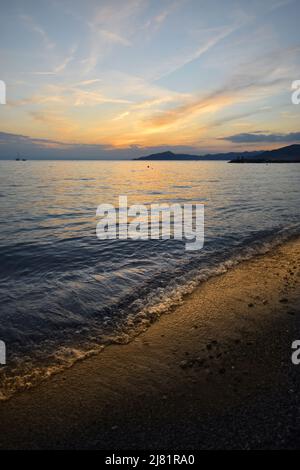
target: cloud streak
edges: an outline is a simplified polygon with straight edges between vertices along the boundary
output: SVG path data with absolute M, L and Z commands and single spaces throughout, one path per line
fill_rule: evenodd
M 0 159 L 15 159 L 22 148 L 22 155 L 27 156 L 31 159 L 35 160 L 40 159 L 63 159 L 72 160 L 89 159 L 93 160 L 114 159 L 125 159 L 137 157 L 148 154 L 169 150 L 170 146 L 163 145 L 155 146 L 143 146 L 133 145 L 118 149 L 106 144 L 87 144 L 72 142 L 66 142 L 54 139 L 48 139 L 36 138 L 25 135 L 13 134 L 0 132 Z M 198 152 L 194 147 L 176 145 L 170 148 L 175 152 L 188 153 L 193 153 Z
M 53 42 L 45 31 L 30 15 L 23 14 L 19 16 L 21 19 L 30 30 L 35 33 L 38 34 L 43 41 L 47 49 L 53 49 L 55 46 L 55 42 Z
M 179 145 L 215 148 L 235 146 L 234 137 L 241 132 L 247 133 L 250 144 L 255 138 L 258 148 L 263 139 L 285 139 L 280 133 L 294 134 L 299 109 L 291 106 L 291 82 L 299 77 L 300 55 L 299 39 L 296 26 L 300 11 L 300 3 L 295 0 L 236 1 L 186 0 L 90 0 L 86 2 L 64 0 L 37 3 L 16 0 L 3 4 L 0 20 L 2 49 L 1 60 L 4 79 L 8 85 L 8 105 L 0 109 L 3 114 L 1 130 L 13 134 L 31 134 L 59 141 L 79 141 L 85 144 L 110 145 L 119 149 L 134 145 L 151 146 L 169 145 L 173 148 Z M 266 129 L 261 136 L 257 137 L 256 129 Z M 288 120 L 281 111 L 289 109 Z
M 284 67 L 281 65 L 294 58 L 299 52 L 299 47 L 282 50 L 276 50 L 270 55 L 261 57 L 254 62 L 250 62 L 243 65 L 235 73 L 222 87 L 206 95 L 197 97 L 173 108 L 157 114 L 146 120 L 146 123 L 154 127 L 159 128 L 167 126 L 171 126 L 182 120 L 189 119 L 195 114 L 215 112 L 225 107 L 235 104 L 257 101 L 277 93 L 285 88 L 290 78 L 290 70 L 288 66 Z
M 226 27 L 222 28 L 218 33 L 215 30 L 212 37 L 205 41 L 196 49 L 190 53 L 182 55 L 173 59 L 172 63 L 169 64 L 167 70 L 159 74 L 154 80 L 159 80 L 165 78 L 181 69 L 190 64 L 198 59 L 223 40 L 232 33 L 240 26 L 234 26 L 232 27 Z
M 263 133 L 260 131 L 250 133 L 241 133 L 221 138 L 220 140 L 224 140 L 228 141 L 232 143 L 239 143 L 237 144 L 246 143 L 250 144 L 253 143 L 285 143 L 300 142 L 300 132 L 281 133 L 275 134 L 277 133 Z

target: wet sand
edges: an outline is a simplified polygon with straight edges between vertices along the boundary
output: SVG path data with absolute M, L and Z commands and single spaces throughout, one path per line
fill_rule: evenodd
M 98 449 L 239 449 L 300 448 L 300 366 L 294 366 L 291 361 L 291 343 L 300 338 L 300 240 L 296 239 L 269 253 L 244 263 L 202 285 L 171 313 L 163 316 L 144 333 L 127 345 L 115 345 L 108 347 L 100 354 L 78 363 L 70 369 L 49 379 L 35 388 L 21 393 L 8 401 L 0 403 L 0 448 L 35 449 L 75 448 Z

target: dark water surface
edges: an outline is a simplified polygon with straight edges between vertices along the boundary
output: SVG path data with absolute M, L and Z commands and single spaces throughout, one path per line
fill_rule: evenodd
M 178 302 L 200 282 L 217 273 L 225 271 L 238 262 L 265 251 L 300 232 L 300 164 L 259 165 L 231 165 L 224 162 L 68 162 L 6 162 L 0 163 L 0 339 L 6 341 L 8 366 L 0 368 L 0 399 L 9 396 L 14 390 L 29 386 L 37 381 L 112 342 L 125 342 Z M 129 204 L 174 203 L 205 203 L 205 245 L 202 251 L 187 252 L 183 242 L 171 240 L 98 240 L 95 233 L 97 206 L 102 203 L 118 204 L 118 195 L 127 195 Z

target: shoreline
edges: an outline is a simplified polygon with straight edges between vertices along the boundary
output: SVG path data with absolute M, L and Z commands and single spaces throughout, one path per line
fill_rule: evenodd
M 143 317 L 142 324 L 138 323 L 130 330 L 125 329 L 116 336 L 111 335 L 108 342 L 98 343 L 93 339 L 93 344 L 88 343 L 89 339 L 84 342 L 76 342 L 72 336 L 73 342 L 64 343 L 55 350 L 61 360 L 44 363 L 39 358 L 39 362 L 33 362 L 29 356 L 28 361 L 32 368 L 25 373 L 26 361 L 13 367 L 13 376 L 7 375 L 0 383 L 0 403 L 9 400 L 16 395 L 34 388 L 46 380 L 71 368 L 77 363 L 100 354 L 104 349 L 113 345 L 128 344 L 149 328 L 164 315 L 168 315 L 180 305 L 196 290 L 205 283 L 214 278 L 224 274 L 239 265 L 263 255 L 267 254 L 281 246 L 300 237 L 299 232 L 290 227 L 289 232 L 281 230 L 276 234 L 255 242 L 246 248 L 242 246 L 237 250 L 233 257 L 220 260 L 218 264 L 209 268 L 204 275 L 200 270 L 193 269 L 193 276 L 189 279 L 182 279 L 170 293 L 165 289 L 163 297 L 156 298 L 156 304 L 148 306 L 146 298 L 145 304 L 146 316 L 143 309 L 137 314 Z M 126 309 L 130 313 L 130 305 Z
M 300 394 L 300 370 L 290 362 L 292 341 L 300 338 L 299 299 L 300 288 L 299 284 L 300 238 L 281 244 L 265 255 L 259 255 L 234 267 L 225 273 L 210 279 L 195 289 L 171 313 L 163 315 L 144 332 L 125 345 L 110 345 L 97 355 L 76 363 L 73 367 L 53 376 L 34 388 L 23 392 L 0 404 L 0 417 L 3 431 L 0 438 L 0 448 L 26 449 L 31 448 L 149 449 L 154 448 L 182 449 L 187 448 L 269 448 L 292 447 L 295 439 L 294 431 Z

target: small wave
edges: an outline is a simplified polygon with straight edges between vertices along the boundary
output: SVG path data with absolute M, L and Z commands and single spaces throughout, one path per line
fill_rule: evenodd
M 194 269 L 187 273 L 177 281 L 173 280 L 166 288 L 153 290 L 146 300 L 137 300 L 136 302 L 144 305 L 141 309 L 139 315 L 142 320 L 139 326 L 138 332 L 144 331 L 154 320 L 160 317 L 162 313 L 167 313 L 175 307 L 183 302 L 184 297 L 189 294 L 202 283 L 213 277 L 226 273 L 229 270 L 241 263 L 249 260 L 255 257 L 268 253 L 276 247 L 294 238 L 300 236 L 300 226 L 295 224 L 287 229 L 278 230 L 275 234 L 273 233 L 267 235 L 262 239 L 255 240 L 251 243 L 236 250 L 235 254 L 212 267 L 204 269 Z M 128 321 L 132 322 L 131 317 Z
M 77 362 L 99 353 L 107 346 L 113 344 L 127 344 L 135 337 L 144 331 L 162 315 L 168 313 L 183 302 L 185 296 L 191 293 L 202 283 L 213 277 L 224 273 L 241 263 L 268 252 L 285 242 L 300 236 L 300 224 L 295 225 L 269 233 L 251 240 L 238 247 L 232 256 L 222 260 L 213 266 L 204 268 L 194 267 L 175 279 L 170 280 L 166 287 L 154 287 L 142 298 L 134 299 L 121 307 L 128 312 L 123 320 L 113 333 L 104 337 L 99 333 L 99 337 L 94 329 L 91 333 L 93 337 L 77 345 L 67 345 L 56 347 L 55 352 L 46 354 L 44 350 L 39 352 L 35 357 L 26 357 L 15 359 L 10 367 L 3 367 L 0 371 L 0 400 L 6 400 L 13 396 L 16 392 L 30 388 L 47 379 L 53 375 L 73 366 Z

